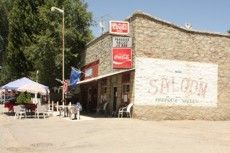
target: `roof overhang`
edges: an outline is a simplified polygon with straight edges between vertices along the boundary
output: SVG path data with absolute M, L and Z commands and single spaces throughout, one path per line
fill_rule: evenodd
M 100 80 L 100 79 L 108 77 L 119 74 L 131 71 L 132 71 L 136 70 L 134 69 L 135 68 L 131 69 L 119 71 L 114 72 L 99 76 L 85 80 L 83 80 L 76 83 L 78 84 L 83 84 L 95 81 Z

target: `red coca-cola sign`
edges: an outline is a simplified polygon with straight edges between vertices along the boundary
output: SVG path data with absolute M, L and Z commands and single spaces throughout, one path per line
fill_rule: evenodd
M 113 34 L 126 35 L 129 33 L 129 22 L 121 21 L 110 21 L 109 26 L 109 32 Z
M 120 68 L 124 69 L 128 68 L 132 68 L 132 52 L 131 48 L 113 48 L 112 50 L 112 54 L 113 68 Z

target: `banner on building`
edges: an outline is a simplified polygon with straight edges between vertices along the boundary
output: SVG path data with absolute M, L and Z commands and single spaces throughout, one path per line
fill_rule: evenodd
M 131 48 L 113 48 L 112 51 L 112 60 L 113 68 L 125 69 L 132 68 L 132 52 Z
M 130 48 L 132 47 L 132 38 L 130 37 L 113 37 L 113 48 L 127 48 L 125 47 Z
M 109 24 L 109 33 L 114 34 L 125 35 L 129 34 L 129 22 L 123 21 L 110 21 Z
M 204 106 L 217 106 L 217 93 L 218 71 L 218 65 L 209 63 L 191 62 L 186 61 L 168 60 L 149 58 L 136 58 L 135 67 L 135 105 L 165 105 L 169 106 L 174 105 L 179 105 Z

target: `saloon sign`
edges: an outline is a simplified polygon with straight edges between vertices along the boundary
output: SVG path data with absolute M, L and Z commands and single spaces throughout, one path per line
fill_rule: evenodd
M 112 56 L 113 68 L 122 68 L 120 69 L 131 68 L 132 66 L 132 52 L 131 48 L 113 48 L 112 51 Z
M 210 106 L 215 107 L 217 106 L 218 84 L 218 65 L 210 63 L 205 63 L 185 61 L 171 60 L 158 59 L 150 58 L 136 58 L 135 67 L 135 93 L 139 93 L 135 95 L 135 105 L 165 105 L 170 106 L 174 105 L 191 106 Z
M 129 22 L 121 21 L 110 21 L 109 24 L 109 33 L 123 35 L 127 35 L 129 32 Z

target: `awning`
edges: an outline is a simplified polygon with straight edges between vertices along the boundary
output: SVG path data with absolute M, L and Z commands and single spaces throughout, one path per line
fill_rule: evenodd
M 77 82 L 77 84 L 84 84 L 90 82 L 96 81 L 103 78 L 115 75 L 127 72 L 135 70 L 134 68 L 132 69 L 131 69 L 119 71 L 114 72 L 103 75 L 96 77 L 81 81 Z

